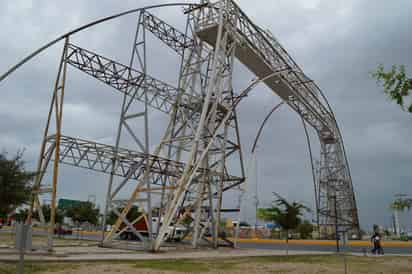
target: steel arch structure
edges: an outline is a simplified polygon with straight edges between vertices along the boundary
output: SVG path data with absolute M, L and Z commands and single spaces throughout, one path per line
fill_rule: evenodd
M 38 172 L 32 197 L 31 210 L 40 209 L 40 195 L 51 191 L 52 201 L 52 210 L 49 228 L 49 247 L 52 246 L 59 164 L 63 163 L 109 174 L 103 225 L 105 229 L 108 210 L 114 211 L 118 218 L 109 233 L 103 233 L 102 244 L 111 247 L 123 230 L 130 230 L 139 238 L 147 250 L 159 250 L 170 232 L 171 226 L 181 223 L 189 216 L 192 220 L 187 226 L 192 235 L 192 245 L 196 248 L 208 230 L 212 236 L 211 244 L 217 248 L 220 234 L 219 222 L 221 218 L 223 197 L 226 191 L 236 189 L 241 191 L 240 185 L 245 182 L 245 176 L 237 115 L 237 106 L 261 81 L 300 116 L 304 122 L 316 130 L 321 145 L 320 166 L 315 179 L 316 206 L 320 224 L 325 228 L 337 225 L 340 231 L 359 232 L 359 224 L 354 190 L 341 134 L 332 110 L 321 90 L 299 67 L 272 34 L 255 25 L 233 0 L 203 1 L 197 4 L 173 4 L 153 6 L 129 11 L 93 22 L 66 34 L 49 43 L 26 58 L 0 77 L 0 82 L 16 69 L 42 51 L 61 40 L 65 41 L 54 88 L 38 164 Z M 73 67 L 119 92 L 123 98 L 115 144 L 109 145 L 63 135 L 62 127 L 65 87 L 68 66 Z M 71 43 L 69 38 L 77 32 L 105 21 L 114 19 L 130 13 L 137 13 L 137 27 L 129 64 L 123 64 Z M 148 34 L 157 39 L 173 51 L 180 61 L 177 85 L 173 85 L 149 75 L 147 68 Z M 169 121 L 160 142 L 150 151 L 149 120 L 149 108 L 169 115 Z M 182 18 L 186 20 L 185 29 L 181 31 L 150 12 L 157 7 L 183 6 Z M 232 85 L 235 58 L 247 67 L 258 79 L 243 91 L 235 91 Z M 148 220 L 147 234 L 137 230 L 134 224 L 141 219 L 131 220 L 126 216 L 136 202 L 144 211 L 144 218 Z M 53 183 L 51 188 L 44 189 L 43 178 L 47 168 L 53 163 Z M 133 189 L 126 200 L 122 199 L 119 211 L 119 192 L 127 186 Z M 122 139 L 126 135 L 133 140 L 135 150 L 122 148 Z M 134 130 L 132 125 L 140 121 L 145 126 L 143 131 Z M 139 101 L 144 107 L 138 113 L 133 106 Z M 154 200 L 159 202 L 154 216 L 153 206 Z

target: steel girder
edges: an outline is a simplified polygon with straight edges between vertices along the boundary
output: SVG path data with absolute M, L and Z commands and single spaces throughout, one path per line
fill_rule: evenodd
M 148 103 L 151 107 L 165 113 L 170 113 L 172 110 L 172 103 L 176 103 L 179 95 L 178 88 L 146 75 L 139 71 L 105 57 L 93 52 L 69 43 L 67 63 L 87 74 L 130 97 L 131 99 L 143 102 L 146 94 L 149 96 Z M 186 124 L 180 126 L 184 127 L 188 123 L 187 120 L 191 120 L 194 125 L 199 118 L 199 113 L 201 110 L 202 97 L 198 95 L 192 95 L 188 93 L 183 93 L 180 97 L 179 106 L 182 107 L 178 110 L 181 114 L 179 120 L 186 120 Z M 227 140 L 228 144 L 227 150 L 229 155 L 236 151 L 239 146 L 236 141 Z M 189 133 L 185 136 L 181 136 L 179 142 L 183 142 L 189 145 L 191 141 Z M 216 122 L 222 121 L 225 111 L 221 111 L 217 113 Z M 176 126 L 175 132 L 179 132 L 183 129 Z M 224 109 L 223 104 L 219 104 L 220 109 Z M 222 139 L 223 135 L 218 135 L 218 138 Z M 215 150 L 212 147 L 211 151 Z
M 138 180 L 141 176 L 145 169 L 147 162 L 151 162 L 150 171 L 154 174 L 175 178 L 180 178 L 185 167 L 185 163 L 157 156 L 131 150 L 119 147 L 116 152 L 116 147 L 105 144 L 97 143 L 93 141 L 61 135 L 60 140 L 60 147 L 59 162 L 70 165 L 108 174 L 113 172 L 116 176 Z M 213 177 L 219 177 L 224 176 L 226 182 L 239 182 L 243 179 L 226 173 L 220 174 L 213 170 L 198 168 L 198 178 L 200 174 L 207 173 Z M 46 151 L 44 155 L 45 159 L 49 158 L 56 146 L 56 136 L 52 135 L 47 138 L 47 144 Z M 115 158 L 119 159 L 112 172 L 113 160 Z
M 176 154 L 189 150 L 194 136 L 193 130 L 198 122 L 203 103 L 202 92 L 196 91 L 192 82 L 195 77 L 207 79 L 207 72 L 199 73 L 198 68 L 208 61 L 211 56 L 207 48 L 201 48 L 202 54 L 190 48 L 184 59 L 183 69 L 179 89 L 148 76 L 142 72 L 87 50 L 71 44 L 67 60 L 69 64 L 127 95 L 132 99 L 143 101 L 146 94 L 150 96 L 148 104 L 152 107 L 166 113 L 171 113 L 172 101 L 177 107 L 174 125 L 174 134 L 164 141 L 165 146 L 177 148 Z M 142 21 L 138 23 L 142 28 L 146 28 L 162 41 L 171 47 L 181 46 L 181 43 L 167 43 L 176 39 L 169 36 L 180 32 L 176 30 L 165 32 L 161 31 L 155 32 L 152 26 L 147 28 L 146 23 L 155 21 L 158 27 L 162 21 L 146 12 L 141 14 Z M 213 118 L 217 124 L 221 123 L 227 111 L 223 104 L 231 98 L 232 94 L 225 89 L 227 99 L 220 102 L 214 99 L 216 111 Z M 225 158 L 229 157 L 240 149 L 239 140 L 231 140 L 226 137 Z M 239 185 L 244 179 L 243 177 L 233 180 L 223 175 L 222 180 L 228 184 L 223 185 L 222 192 Z M 209 154 L 219 154 L 224 136 L 218 133 L 216 140 L 209 149 Z M 200 141 L 206 143 L 211 136 L 214 129 L 209 127 L 208 131 Z M 228 127 L 237 128 L 235 113 L 231 118 Z M 220 160 L 210 161 L 210 168 L 217 168 Z M 210 181 L 214 181 L 212 172 L 208 172 Z M 150 79 L 149 89 L 144 79 Z M 219 193 L 215 188 L 212 195 Z M 106 171 L 110 170 L 110 166 L 106 166 Z M 177 52 L 185 48 L 180 48 Z M 206 83 L 206 79 L 201 82 Z
M 339 220 L 341 230 L 358 229 L 359 225 L 352 183 L 340 133 L 332 111 L 322 93 L 313 81 L 307 77 L 273 36 L 255 25 L 232 0 L 222 0 L 214 3 L 202 0 L 203 5 L 185 11 L 187 22 L 185 32 L 180 31 L 164 21 L 143 9 L 139 13 L 132 57 L 129 65 L 124 65 L 95 53 L 66 42 L 61 66 L 69 64 L 124 94 L 115 146 L 111 146 L 61 135 L 49 135 L 46 130 L 39 169 L 43 175 L 54 151 L 55 164 L 61 162 L 110 174 L 106 201 L 105 216 L 110 209 L 115 210 L 118 219 L 113 229 L 104 239 L 103 243 L 108 243 L 127 228 L 144 240 L 148 249 L 158 250 L 162 244 L 170 224 L 180 222 L 183 210 L 189 209 L 195 213 L 192 227 L 194 248 L 202 238 L 207 226 L 212 229 L 213 245 L 217 247 L 223 192 L 244 182 L 244 170 L 236 111 L 236 107 L 251 89 L 237 95 L 232 86 L 233 61 L 236 57 L 261 79 L 309 124 L 317 131 L 321 144 L 321 165 L 318 178 L 318 202 L 322 224 L 329 225 L 334 218 Z M 146 36 L 149 32 L 174 51 L 181 59 L 177 88 L 148 75 L 146 69 Z M 149 228 L 149 238 L 145 240 L 132 224 L 137 220 L 128 220 L 126 216 L 132 205 L 138 201 L 145 201 L 144 211 L 150 221 L 152 212 L 151 194 L 155 190 L 161 193 L 157 232 Z M 170 115 L 170 120 L 161 141 L 153 151 L 149 151 L 149 135 L 148 106 Z M 116 195 L 130 180 L 136 184 L 122 212 L 116 211 Z M 126 132 L 132 137 L 139 151 L 133 151 L 121 148 L 121 138 Z M 230 175 L 228 159 L 234 155 L 239 156 L 240 176 Z M 129 125 L 141 118 L 145 127 L 144 132 L 136 132 Z M 143 102 L 143 112 L 133 113 L 130 107 L 136 101 Z M 114 189 L 113 176 L 120 176 L 125 179 Z M 336 204 L 338 216 L 334 216 Z M 142 194 L 146 196 L 142 199 L 137 198 Z M 55 92 L 62 89 L 57 86 Z
M 187 120 L 192 138 L 187 163 L 194 166 L 193 170 L 186 168 L 182 176 L 178 181 L 176 190 L 172 193 L 172 197 L 167 206 L 164 216 L 163 224 L 159 231 L 153 246 L 154 250 L 159 249 L 169 226 L 178 213 L 180 205 L 184 204 L 187 192 L 193 184 L 194 172 L 198 169 L 210 165 L 210 157 L 209 152 L 212 147 L 217 148 L 214 153 L 217 158 L 218 167 L 224 172 L 226 164 L 226 153 L 228 125 L 234 120 L 234 110 L 229 103 L 233 95 L 231 85 L 234 52 L 236 45 L 223 30 L 223 24 L 220 20 L 219 36 L 213 50 L 213 58 L 209 64 L 201 63 L 203 46 L 200 42 L 198 47 L 192 48 L 183 59 L 180 80 L 183 89 L 198 95 L 203 95 L 203 105 L 199 120 Z M 215 246 L 217 246 L 216 240 L 218 233 L 216 225 L 220 220 L 221 194 L 225 180 L 223 177 L 217 185 L 212 185 L 209 175 L 205 173 L 202 181 L 196 184 L 197 194 L 194 198 L 195 213 L 192 245 L 196 247 L 204 232 L 201 228 L 201 219 L 203 215 L 204 202 L 210 208 L 216 207 L 216 211 L 210 209 Z M 192 14 L 191 18 L 192 26 L 196 26 L 198 17 Z M 220 134 L 224 136 L 223 140 L 220 144 L 221 150 L 219 154 L 219 141 L 216 136 Z M 218 192 L 218 199 L 214 204 L 212 194 Z M 206 66 L 206 73 L 202 74 L 202 68 Z M 179 142 L 175 135 L 171 140 Z M 219 114 L 224 119 L 218 119 Z M 176 113 L 179 114 L 179 108 Z
M 148 104 L 152 107 L 166 113 L 170 112 L 173 105 L 176 101 L 176 97 L 178 93 L 177 88 L 154 78 L 142 72 L 87 50 L 71 44 L 69 46 L 69 53 L 67 59 L 67 63 L 104 83 L 131 97 L 137 89 L 138 93 L 134 95 L 134 99 L 143 102 L 145 101 L 144 95 L 149 95 Z
M 181 56 L 183 56 L 185 50 L 193 48 L 195 44 L 195 40 L 190 37 L 184 33 L 147 11 L 142 12 L 144 27 L 168 46 Z
M 225 36 L 223 45 L 217 54 L 200 44 L 199 39 L 188 39 L 189 24 L 186 29 L 185 41 L 197 41 L 187 50 L 184 45 L 181 52 L 182 60 L 178 89 L 146 74 L 146 29 L 151 32 L 170 47 L 182 46 L 170 35 L 179 35 L 169 25 L 167 31 L 155 31 L 161 21 L 143 10 L 139 15 L 136 37 L 133 47 L 133 53 L 129 67 L 69 43 L 67 39 L 64 49 L 58 78 L 59 80 L 63 65 L 65 79 L 67 63 L 75 67 L 123 93 L 123 101 L 115 146 L 110 146 L 64 136 L 60 133 L 63 99 L 56 104 L 53 98 L 51 106 L 56 105 L 56 116 L 58 127 L 58 135 L 49 135 L 51 110 L 46 128 L 40 157 L 38 187 L 33 193 L 36 197 L 42 193 L 41 182 L 50 160 L 54 157 L 53 202 L 56 197 L 58 163 L 65 163 L 110 174 L 103 224 L 110 208 L 119 216 L 111 232 L 104 237 L 103 243 L 109 242 L 127 228 L 144 241 L 148 249 L 158 249 L 163 241 L 163 235 L 171 222 L 178 221 L 182 208 L 195 208 L 196 223 L 192 228 L 195 236 L 193 241 L 194 247 L 202 239 L 207 225 L 201 222 L 200 216 L 204 215 L 204 205 L 207 200 L 208 216 L 205 221 L 211 223 L 216 246 L 217 233 L 213 228 L 218 228 L 223 192 L 236 186 L 244 181 L 244 174 L 235 108 L 230 108 L 230 101 L 234 99 L 231 84 L 233 54 L 226 54 L 226 50 L 234 52 L 234 44 Z M 165 211 L 165 221 L 156 233 L 156 241 L 153 247 L 151 242 L 154 232 L 149 228 L 149 239 L 145 239 L 133 226 L 134 220 L 128 220 L 126 216 L 132 205 L 138 200 L 146 203 L 143 209 L 150 221 L 152 212 L 151 201 L 152 185 L 161 182 L 161 203 L 160 212 Z M 152 154 L 149 153 L 147 107 L 149 106 L 171 115 L 170 123 L 161 142 Z M 117 203 L 116 196 L 121 188 L 131 180 L 136 181 L 137 185 L 130 198 L 125 201 L 123 212 L 119 212 L 116 207 Z M 229 176 L 226 159 L 239 152 L 242 177 Z M 120 138 L 127 131 L 141 152 L 134 152 L 120 148 Z M 137 119 L 143 119 L 145 126 L 144 136 L 139 135 L 128 125 Z M 143 112 L 133 113 L 130 107 L 136 99 L 145 104 Z M 114 191 L 113 178 L 117 175 L 125 178 Z M 186 153 L 190 159 L 183 165 L 178 161 Z M 64 79 L 61 86 L 56 83 L 55 93 L 64 90 Z M 165 151 L 168 156 L 167 160 L 158 156 Z M 194 22 L 195 16 L 189 13 L 188 18 Z M 215 68 L 209 67 L 213 56 Z M 146 194 L 145 199 L 137 199 L 140 194 Z M 175 185 L 174 188 L 167 187 L 167 183 Z M 228 136 L 230 131 L 235 131 L 234 135 Z M 166 214 L 171 209 L 173 214 Z M 126 225 L 122 230 L 122 223 Z
M 50 104 L 46 126 L 44 130 L 42 143 L 41 145 L 37 171 L 31 195 L 29 212 L 27 220 L 30 224 L 34 210 L 38 212 L 42 226 L 48 230 L 48 237 L 47 246 L 48 250 L 52 250 L 53 246 L 54 225 L 56 218 L 57 190 L 59 167 L 59 162 L 54 160 L 53 165 L 52 184 L 50 188 L 42 185 L 42 181 L 47 168 L 50 162 L 53 152 L 56 159 L 60 152 L 60 139 L 62 128 L 62 121 L 66 78 L 67 76 L 67 64 L 65 61 L 68 51 L 69 38 L 66 37 L 58 69 L 56 80 L 54 85 L 52 98 Z M 50 224 L 46 224 L 39 197 L 39 196 L 45 193 L 51 193 L 50 218 Z M 52 130 L 55 130 L 54 134 L 57 136 L 55 144 L 47 148 L 47 138 Z M 54 123 L 56 127 L 52 128 Z M 48 156 L 45 156 L 48 152 Z
M 167 192 L 163 187 L 160 209 L 160 215 L 157 232 L 149 232 L 149 236 L 147 248 L 158 250 L 171 223 L 176 223 L 179 219 L 183 208 L 195 208 L 195 222 L 192 227 L 194 247 L 202 239 L 207 227 L 206 223 L 213 225 L 220 223 L 216 218 L 221 206 L 216 200 L 222 199 L 223 187 L 227 190 L 239 184 L 244 180 L 244 176 L 234 180 L 223 174 L 228 173 L 225 162 L 227 157 L 240 151 L 240 145 L 235 110 L 230 108 L 229 102 L 233 96 L 233 90 L 231 86 L 231 71 L 233 58 L 228 59 L 226 55 L 220 53 L 218 57 L 209 53 L 207 48 L 195 42 L 191 48 L 182 48 L 182 61 L 178 87 L 173 95 L 168 94 L 168 98 L 173 97 L 174 101 L 172 108 L 166 110 L 170 115 L 170 122 L 160 143 L 153 152 L 154 158 L 163 153 L 169 159 L 180 161 L 183 157 L 187 159 L 182 175 L 174 183 L 176 187 Z M 173 48 L 183 44 L 169 42 L 180 40 L 170 37 L 179 33 L 171 30 L 171 26 L 167 25 L 168 31 L 155 31 L 152 26 L 165 27 L 161 20 L 150 15 L 146 12 L 142 12 L 139 17 L 137 32 L 133 52 L 138 57 L 131 61 L 130 68 L 135 64 L 141 67 L 142 74 L 146 76 L 145 65 L 146 29 L 151 32 L 167 45 Z M 125 216 L 138 195 L 143 192 L 144 178 L 148 178 L 155 172 L 152 168 L 154 160 L 148 159 L 141 179 L 128 200 L 124 209 L 111 232 L 106 237 L 103 243 L 110 243 L 119 228 L 121 223 L 125 223 L 130 227 L 131 220 L 126 220 Z M 210 210 L 217 204 L 216 213 L 212 209 L 207 220 L 201 220 L 205 202 Z M 209 64 L 211 56 L 215 57 L 215 63 L 220 62 L 219 69 L 210 69 Z M 235 131 L 235 140 L 230 140 L 226 135 L 229 129 Z M 145 97 L 152 91 L 146 89 L 144 83 L 137 88 L 144 92 Z M 120 91 L 122 86 L 115 82 L 103 80 Z M 107 67 L 112 68 L 114 63 L 106 60 L 111 65 L 99 65 L 104 71 Z M 147 205 L 147 214 L 150 221 L 151 206 Z M 216 90 L 210 91 L 211 87 L 208 81 L 212 81 Z M 127 70 L 126 66 L 122 66 L 120 74 Z M 185 36 L 187 40 L 189 30 L 187 25 Z M 88 73 L 99 79 L 100 75 L 93 73 Z M 151 101 L 146 98 L 144 102 L 149 106 Z M 113 78 L 118 79 L 118 68 Z M 87 73 L 83 66 L 76 66 Z M 156 237 L 151 245 L 151 236 Z M 214 179 L 214 174 L 219 174 L 218 178 Z M 87 62 L 83 62 L 88 68 L 94 65 L 88 66 Z M 218 232 L 213 232 L 215 239 Z M 151 25 L 154 19 L 157 23 Z M 147 197 L 147 204 L 151 199 Z M 213 71 L 213 76 L 208 75 Z M 235 47 L 229 47 L 233 51 Z M 138 86 L 132 82 L 131 85 Z M 109 183 L 109 194 L 111 188 Z M 115 66 L 119 67 L 118 62 Z
M 115 61 L 91 51 L 69 43 L 68 52 L 67 63 L 85 73 L 93 77 L 109 86 L 138 101 L 145 102 L 145 96 L 148 95 L 148 105 L 152 108 L 171 115 L 173 105 L 178 101 L 177 98 L 180 94 L 179 89 L 169 84 L 155 78 L 147 74 Z M 185 92 L 180 95 L 179 104 L 187 111 L 186 115 L 193 119 L 198 119 L 201 111 L 203 100 L 201 96 L 197 95 L 192 95 Z M 220 112 L 218 118 L 223 118 Z
M 224 10 L 224 16 L 227 28 L 225 31 L 229 32 L 233 40 L 237 40 L 239 45 L 236 57 L 260 78 L 273 74 L 264 82 L 276 93 L 309 124 L 317 131 L 322 148 L 321 155 L 321 170 L 318 182 L 319 191 L 318 196 L 319 212 L 322 216 L 321 221 L 324 225 L 328 225 L 332 219 L 339 220 L 338 226 L 341 231 L 346 231 L 350 230 L 355 233 L 359 233 L 359 223 L 355 198 L 349 169 L 340 132 L 332 111 L 321 91 L 315 83 L 308 77 L 304 73 L 280 44 L 268 31 L 264 31 L 255 25 L 239 7 L 231 0 L 221 0 L 202 9 L 198 32 L 199 37 L 210 44 L 214 44 L 218 25 L 218 18 L 220 10 Z M 331 196 L 338 200 L 336 217 L 334 206 L 330 204 Z

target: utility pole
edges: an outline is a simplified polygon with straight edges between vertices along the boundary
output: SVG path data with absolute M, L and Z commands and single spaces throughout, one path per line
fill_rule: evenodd
M 256 136 L 251 150 L 252 158 L 252 163 L 254 170 L 253 169 L 255 176 L 255 235 L 256 235 L 258 223 L 258 218 L 257 213 L 259 204 L 258 191 L 257 167 L 256 150 L 258 141 L 261 135 L 263 129 L 266 123 L 274 112 L 285 103 L 282 100 L 281 102 L 274 106 L 271 110 L 266 116 L 261 125 Z
M 252 166 L 253 174 L 255 181 L 255 195 L 254 199 L 255 205 L 255 238 L 257 234 L 258 220 L 258 209 L 259 205 L 258 186 L 257 167 L 257 160 L 255 152 L 255 150 L 252 154 Z
M 338 217 L 337 204 L 337 200 L 336 195 L 333 195 L 332 197 L 334 204 L 334 208 L 335 226 L 335 233 L 336 243 L 336 247 L 338 254 L 340 251 L 339 243 L 338 226 Z

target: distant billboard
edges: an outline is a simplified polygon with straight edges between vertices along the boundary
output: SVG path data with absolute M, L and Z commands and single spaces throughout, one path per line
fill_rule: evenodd
M 66 210 L 70 208 L 84 204 L 90 203 L 86 201 L 74 200 L 70 199 L 66 199 L 62 198 L 63 199 L 59 199 L 58 204 L 58 209 L 65 210 Z

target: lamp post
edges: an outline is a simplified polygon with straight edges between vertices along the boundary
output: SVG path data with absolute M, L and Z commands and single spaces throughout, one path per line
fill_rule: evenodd
M 337 203 L 337 199 L 336 195 L 333 195 L 332 197 L 334 204 L 334 208 L 335 230 L 336 248 L 336 249 L 339 254 L 340 250 L 339 243 L 338 224 L 338 218 Z
M 255 189 L 255 237 L 256 235 L 258 223 L 258 218 L 257 213 L 259 204 L 258 193 L 258 186 L 257 169 L 256 148 L 264 127 L 267 122 L 273 113 L 278 109 L 284 104 L 284 101 L 281 101 L 281 102 L 274 106 L 271 110 L 265 117 L 262 123 L 259 128 L 258 132 L 254 140 L 254 142 L 251 150 L 252 156 L 252 164 L 254 169 Z

